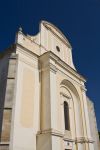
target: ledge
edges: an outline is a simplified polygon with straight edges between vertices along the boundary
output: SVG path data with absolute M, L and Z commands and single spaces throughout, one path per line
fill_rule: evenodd
M 60 132 L 60 131 L 52 129 L 49 129 L 47 130 L 38 131 L 37 136 L 41 135 L 42 134 L 48 134 L 48 133 L 55 136 L 63 137 L 65 135 Z
M 80 138 L 76 138 L 75 141 L 77 143 L 93 143 L 95 142 L 91 139 L 86 137 L 78 137 Z

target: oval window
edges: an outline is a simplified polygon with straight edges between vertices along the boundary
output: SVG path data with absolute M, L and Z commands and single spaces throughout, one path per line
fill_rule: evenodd
M 56 46 L 57 51 L 60 52 L 60 50 L 59 46 Z

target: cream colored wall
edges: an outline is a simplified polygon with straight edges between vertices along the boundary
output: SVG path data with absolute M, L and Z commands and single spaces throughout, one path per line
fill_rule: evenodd
M 61 101 L 59 93 L 60 91 L 60 83 L 64 80 L 68 80 L 77 90 L 79 97 L 76 97 L 72 91 L 74 90 L 72 88 L 67 90 L 71 91 L 70 92 L 72 97 L 70 105 L 70 111 L 71 121 L 70 119 L 71 131 L 72 139 L 77 139 L 75 138 L 80 139 L 82 137 L 86 137 L 90 139 L 91 139 L 91 136 L 89 124 L 87 119 L 88 117 L 88 115 L 86 107 L 87 104 L 85 102 L 86 100 L 82 98 L 83 96 L 81 88 L 82 85 L 81 84 L 76 82 L 73 78 L 68 77 L 68 76 L 61 73 L 60 74 L 58 73 L 57 77 L 58 77 L 57 81 L 58 81 L 57 89 L 58 93 L 59 105 L 58 107 L 62 107 L 61 106 Z M 85 147 L 85 148 L 90 149 L 94 149 L 93 146 L 93 144 L 87 144 L 86 142 Z M 78 149 L 82 149 L 83 148 L 84 150 L 84 143 L 82 144 L 78 144 Z M 59 114 L 58 119 L 59 117 L 61 121 L 61 110 L 58 108 L 59 112 Z M 60 123 L 59 130 L 60 128 L 60 127 L 62 123 L 63 122 L 60 122 Z M 67 88 L 69 88 L 68 86 Z M 73 100 L 73 104 L 72 102 Z M 74 112 L 74 116 L 73 114 Z M 64 126 L 63 124 L 62 126 Z
M 91 136 L 90 125 L 88 121 L 89 121 L 88 111 L 87 104 L 85 89 L 84 84 L 80 83 L 80 79 L 77 83 L 77 80 L 70 75 L 71 76 L 67 76 L 67 71 L 66 74 L 63 74 L 59 69 L 58 77 L 57 81 L 59 82 L 57 91 L 58 91 L 60 83 L 64 80 L 66 81 L 67 80 L 68 82 L 66 83 L 66 87 L 68 86 L 68 89 L 71 94 L 73 102 L 73 105 L 71 105 L 72 113 L 74 112 L 75 114 L 75 116 L 73 116 L 71 115 L 71 119 L 76 121 L 71 123 L 71 128 L 75 130 L 73 130 L 71 131 L 72 137 L 73 139 L 77 138 L 78 140 L 82 137 L 86 138 L 87 137 L 91 142 L 91 138 L 93 140 Z M 86 141 L 85 146 L 85 148 L 88 149 L 94 149 L 93 145 L 94 144 L 90 142 L 88 145 Z M 82 144 L 78 144 L 79 149 L 84 149 L 84 143 Z M 77 93 L 78 94 L 74 95 L 75 94 L 75 90 L 73 88 L 77 89 Z M 73 86 L 68 85 L 68 84 L 69 81 L 72 85 Z M 76 125 L 76 130 L 75 128 Z M 71 114 L 71 112 L 69 113 Z M 60 98 L 59 99 L 60 101 Z
M 24 51 L 18 47 L 16 51 L 16 52 L 18 55 L 18 64 L 16 80 L 16 85 L 14 99 L 13 114 L 12 123 L 13 121 L 12 128 L 11 140 L 10 149 L 13 150 L 20 150 L 25 149 L 32 150 L 32 149 L 36 150 L 36 134 L 39 129 L 40 131 L 40 125 L 39 127 L 40 121 L 40 116 L 39 109 L 40 111 L 39 104 L 40 106 L 39 91 L 39 79 L 38 62 L 38 58 L 35 56 L 30 54 L 25 51 Z
M 69 71 L 67 71 L 68 67 L 67 65 L 65 70 L 59 63 L 59 61 L 54 61 L 58 59 L 56 57 L 54 60 L 54 56 L 50 56 L 50 52 L 41 56 L 40 59 L 42 75 L 42 96 L 42 107 L 43 111 L 41 116 L 44 123 L 44 128 L 40 128 L 42 129 L 42 135 L 45 129 L 45 134 L 47 131 L 56 134 L 65 136 L 65 140 L 66 140 L 66 136 L 64 128 L 64 122 L 63 105 L 63 101 L 60 94 L 61 90 L 61 86 L 65 86 L 66 90 L 65 95 L 69 94 L 71 98 L 69 99 L 70 103 L 70 111 L 71 121 L 70 119 L 71 127 L 71 136 L 67 137 L 67 138 L 72 139 L 77 142 L 76 147 L 74 144 L 74 149 L 84 149 L 90 150 L 88 149 L 94 150 L 93 145 L 91 142 L 91 138 L 90 125 L 88 121 L 89 118 L 88 113 L 85 89 L 83 78 L 82 80 L 80 75 L 78 78 L 76 75 L 78 73 L 74 72 L 72 73 Z M 59 142 L 63 143 L 64 142 L 61 137 Z M 87 140 L 89 140 L 89 143 L 87 143 Z M 84 143 L 83 141 L 85 141 L 85 145 Z M 49 116 L 49 121 L 48 119 Z
M 30 36 L 26 35 L 28 36 L 24 35 L 21 31 L 19 31 L 16 36 L 16 43 L 20 45 L 21 47 L 22 45 L 22 49 L 25 49 L 29 51 L 27 52 L 31 52 L 35 54 L 40 55 L 40 44 L 36 41 Z M 36 39 L 37 39 L 40 41 L 40 39 L 38 39 L 40 36 L 39 34 Z
M 83 122 L 78 119 L 81 119 L 81 112 L 79 112 L 80 110 L 80 102 L 79 97 L 78 97 L 75 95 L 74 94 L 72 91 L 72 89 L 69 89 L 71 88 L 65 86 L 65 88 L 68 88 L 68 92 L 69 91 L 71 95 L 69 101 L 71 102 L 70 105 L 72 106 L 70 106 L 73 111 L 73 114 L 75 111 L 76 115 L 75 118 L 76 118 L 77 122 L 76 120 L 77 126 L 78 128 L 77 127 L 78 131 L 77 130 L 78 134 L 77 132 L 78 136 L 82 136 L 79 134 L 83 134 L 81 133 L 82 131 L 82 129 L 80 129 L 80 126 L 83 126 L 79 124 L 81 123 L 79 122 Z M 74 85 L 73 80 L 70 79 L 66 76 L 64 75 L 63 77 L 63 74 L 61 75 L 60 76 L 58 72 L 57 77 L 57 78 L 60 78 L 60 80 L 58 79 L 56 80 L 59 81 L 59 85 L 58 83 L 57 88 L 59 88 L 59 91 L 61 91 L 60 86 L 62 85 L 60 85 L 63 80 L 68 81 L 72 84 Z M 58 92 L 58 95 L 59 103 L 61 103 L 60 96 Z M 74 118 L 71 120 L 75 120 Z M 66 92 L 65 94 L 67 95 Z M 75 122 L 74 123 L 75 125 Z

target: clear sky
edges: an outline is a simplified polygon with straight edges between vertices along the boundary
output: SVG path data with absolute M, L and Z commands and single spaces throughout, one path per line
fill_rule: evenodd
M 86 85 L 88 90 L 87 94 L 91 99 L 94 102 L 98 125 L 99 131 L 100 129 L 100 0 L 1 0 L 0 3 L 0 51 L 3 50 L 13 43 L 15 38 L 15 34 L 20 26 L 23 28 L 23 31 L 26 35 L 27 33 L 33 35 L 37 33 L 38 31 L 38 26 L 40 21 L 42 20 L 46 20 L 56 25 L 63 32 L 70 42 L 73 48 L 73 55 L 74 63 L 79 73 L 86 77 L 87 81 Z

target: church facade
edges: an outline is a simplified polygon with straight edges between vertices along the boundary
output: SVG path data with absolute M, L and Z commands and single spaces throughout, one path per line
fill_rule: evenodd
M 96 121 L 93 103 L 89 99 L 86 95 L 85 78 L 78 73 L 73 63 L 72 54 L 72 48 L 69 42 L 59 29 L 52 24 L 43 20 L 40 24 L 40 32 L 36 36 L 24 35 L 21 28 L 20 29 L 16 36 L 15 44 L 8 48 L 6 52 L 0 61 L 0 150 L 99 150 L 99 141 Z

